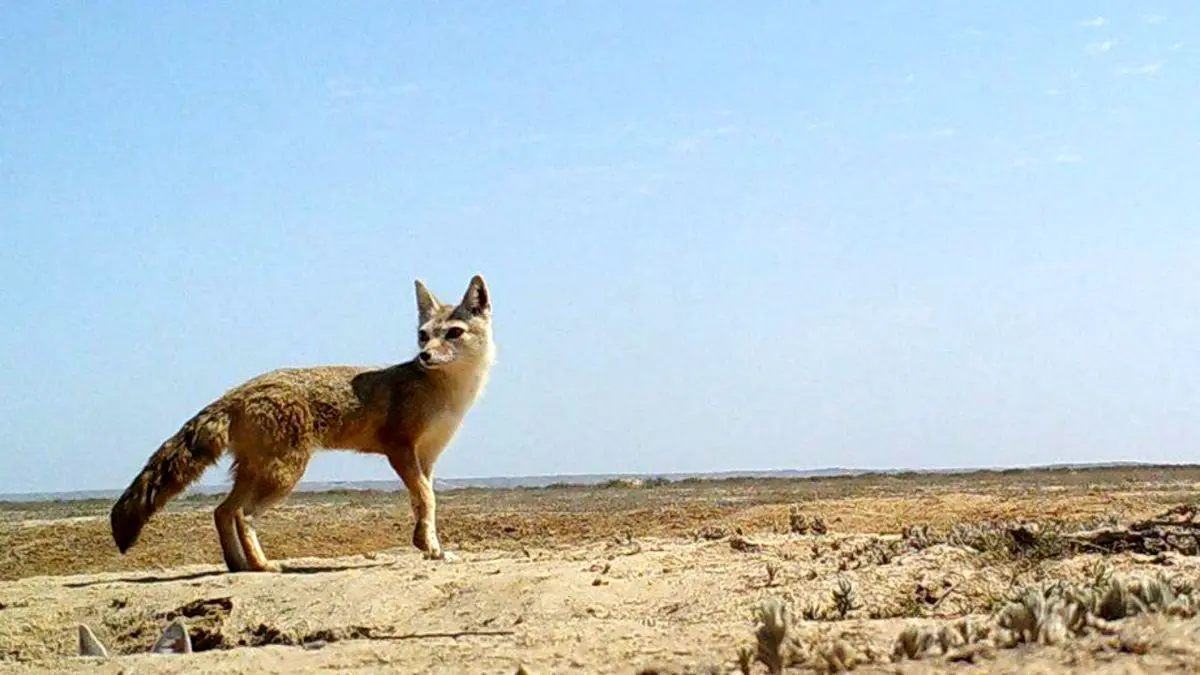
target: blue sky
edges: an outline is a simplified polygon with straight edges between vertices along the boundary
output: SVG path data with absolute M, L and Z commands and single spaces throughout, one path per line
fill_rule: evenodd
M 1190 2 L 653 3 L 583 1 L 531 3 L 131 3 L 120 5 L 25 3 L 5 8 L 0 34 L 0 492 L 123 488 L 158 444 L 198 408 L 242 380 L 275 367 L 337 363 L 390 364 L 415 354 L 414 276 L 446 299 L 458 298 L 471 274 L 483 272 L 493 290 L 499 358 L 487 391 L 438 465 L 438 476 L 848 467 L 953 467 L 1109 460 L 1196 461 L 1200 404 L 1200 189 L 1200 5 Z M 384 459 L 325 452 L 309 468 L 309 480 L 392 478 Z

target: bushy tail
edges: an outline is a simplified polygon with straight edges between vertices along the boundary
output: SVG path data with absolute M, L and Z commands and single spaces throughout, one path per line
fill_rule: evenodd
M 169 501 L 200 476 L 206 469 L 217 461 L 228 445 L 229 415 L 217 402 L 202 410 L 184 424 L 178 432 L 164 442 L 150 457 L 142 470 L 124 492 L 113 507 L 110 517 L 113 538 L 120 552 L 124 553 L 133 546 L 146 522 Z

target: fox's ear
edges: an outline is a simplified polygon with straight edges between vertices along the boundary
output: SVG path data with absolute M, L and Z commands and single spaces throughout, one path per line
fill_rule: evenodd
M 476 274 L 472 278 L 460 304 L 463 309 L 475 316 L 488 316 L 491 310 L 490 294 L 482 275 Z
M 425 323 L 440 306 L 440 303 L 432 293 L 428 290 L 420 279 L 416 279 L 415 283 L 416 299 L 420 322 Z

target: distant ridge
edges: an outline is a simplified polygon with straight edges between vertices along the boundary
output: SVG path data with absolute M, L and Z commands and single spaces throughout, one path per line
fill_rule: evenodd
M 470 488 L 485 489 L 539 488 L 555 485 L 592 486 L 620 479 L 638 479 L 661 478 L 673 481 L 689 479 L 714 480 L 737 479 L 786 479 L 821 478 L 876 475 L 945 475 L 987 473 L 1114 469 L 1120 468 L 1157 469 L 1200 468 L 1200 464 L 1181 463 L 1174 464 L 1119 461 L 1094 463 L 1065 463 L 1031 466 L 915 469 L 857 469 L 834 467 L 805 470 L 792 469 L 709 472 L 575 474 L 435 479 L 435 487 L 440 490 Z M 0 502 L 76 501 L 98 499 L 116 499 L 121 493 L 121 489 L 56 492 L 0 494 Z M 364 490 L 390 492 L 403 490 L 399 479 L 389 480 L 300 482 L 297 492 L 324 492 L 336 490 Z M 228 491 L 229 484 L 193 485 L 188 493 L 203 494 L 222 494 Z

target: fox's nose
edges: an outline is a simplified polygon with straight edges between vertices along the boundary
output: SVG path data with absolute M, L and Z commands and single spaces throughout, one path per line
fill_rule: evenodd
M 431 362 L 432 358 L 432 354 L 427 351 L 423 351 L 419 353 L 419 357 L 422 362 L 427 364 Z

